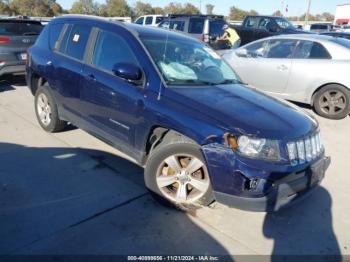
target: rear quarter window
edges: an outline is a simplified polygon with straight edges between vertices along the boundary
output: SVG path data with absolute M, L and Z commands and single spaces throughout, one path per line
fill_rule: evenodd
M 204 21 L 206 20 L 199 18 L 191 18 L 189 22 L 189 26 L 188 33 L 197 34 L 201 34 L 203 33 L 204 25 Z
M 151 25 L 153 20 L 153 17 L 151 16 L 150 16 L 146 17 L 145 25 L 146 24 L 147 25 Z
M 57 50 L 58 48 L 59 41 L 59 37 L 62 31 L 64 24 L 62 23 L 56 23 L 58 24 L 53 24 L 49 26 L 49 32 L 50 30 L 49 37 L 49 45 L 51 50 Z
M 330 54 L 325 47 L 321 44 L 316 42 L 308 41 L 301 41 L 296 50 L 295 55 L 294 53 L 294 58 L 299 59 L 330 59 L 332 58 Z
M 211 23 L 210 24 L 209 33 L 212 36 L 220 36 L 224 34 L 224 32 L 223 28 L 226 23 L 224 20 L 213 20 L 209 22 Z
M 86 46 L 88 41 L 91 29 L 91 27 L 86 25 L 73 25 L 65 33 L 60 48 L 60 52 L 64 53 L 69 56 L 79 60 L 82 60 L 84 55 Z
M 181 31 L 184 31 L 185 23 L 185 21 L 170 21 L 170 29 Z

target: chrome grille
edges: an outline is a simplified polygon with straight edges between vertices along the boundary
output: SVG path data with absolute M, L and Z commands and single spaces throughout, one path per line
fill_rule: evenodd
M 289 159 L 292 165 L 302 164 L 306 162 L 309 162 L 317 158 L 322 152 L 324 148 L 321 142 L 320 132 L 317 132 L 316 134 L 304 138 L 294 142 L 290 142 L 287 144 L 287 148 Z

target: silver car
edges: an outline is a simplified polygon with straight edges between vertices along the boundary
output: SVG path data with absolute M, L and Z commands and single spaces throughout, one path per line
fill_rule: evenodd
M 235 69 L 243 82 L 256 87 L 274 96 L 296 102 L 306 103 L 312 105 L 317 113 L 322 116 L 333 119 L 341 119 L 346 117 L 350 112 L 350 41 L 345 39 L 319 35 L 307 34 L 308 35 L 301 34 L 299 35 L 283 35 L 271 37 L 256 41 L 235 50 L 225 51 L 222 55 L 225 60 Z

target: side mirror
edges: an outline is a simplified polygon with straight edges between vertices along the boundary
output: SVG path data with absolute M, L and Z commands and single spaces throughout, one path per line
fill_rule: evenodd
M 141 69 L 137 65 L 126 63 L 118 63 L 114 65 L 112 71 L 115 75 L 123 79 L 130 81 L 138 81 L 142 79 L 142 73 Z
M 238 57 L 242 57 L 246 58 L 248 57 L 248 53 L 247 49 L 243 48 L 240 48 L 235 51 L 235 52 Z

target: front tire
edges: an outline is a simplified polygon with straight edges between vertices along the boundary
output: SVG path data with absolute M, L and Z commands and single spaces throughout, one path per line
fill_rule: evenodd
M 348 116 L 350 112 L 350 91 L 343 86 L 332 84 L 326 86 L 322 88 L 315 94 L 314 99 L 314 108 L 317 113 L 322 116 L 331 119 L 342 119 Z
M 42 86 L 37 89 L 35 96 L 35 112 L 39 123 L 42 128 L 46 131 L 51 133 L 56 132 L 62 131 L 66 127 L 67 123 L 59 119 L 57 107 L 53 97 L 49 91 L 47 86 Z
M 204 158 L 199 146 L 193 143 L 181 142 L 174 142 L 164 145 L 160 145 L 152 154 L 149 158 L 145 170 L 145 183 L 147 187 L 151 192 L 154 198 L 163 204 L 169 205 L 184 210 L 193 209 L 211 204 L 214 200 L 208 170 Z

